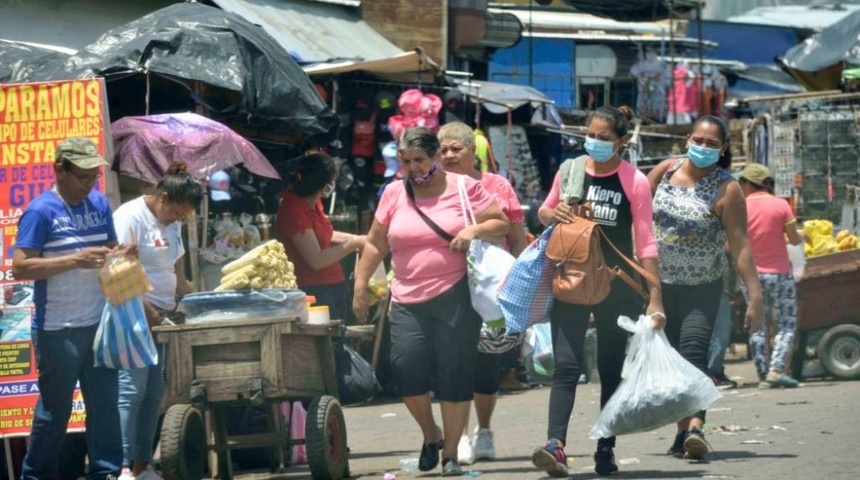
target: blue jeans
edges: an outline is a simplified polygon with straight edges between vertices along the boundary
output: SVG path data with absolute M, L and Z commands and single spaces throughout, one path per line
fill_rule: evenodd
M 710 345 L 707 373 L 713 376 L 723 373 L 724 369 L 724 357 L 730 341 L 732 323 L 731 312 L 731 305 L 729 295 L 724 292 L 721 297 L 719 307 L 717 313 Z
M 122 434 L 123 466 L 131 466 L 133 460 L 148 462 L 152 461 L 153 445 L 162 401 L 167 387 L 161 375 L 164 358 L 159 358 L 159 364 L 150 367 L 118 371 L 119 383 L 119 411 Z
M 94 367 L 93 345 L 97 324 L 89 327 L 69 328 L 53 331 L 33 330 L 32 335 L 38 371 L 38 383 L 40 395 L 35 407 L 29 447 L 22 466 L 22 480 L 54 480 L 57 476 L 57 462 L 72 410 L 72 400 L 77 381 L 79 382 L 86 408 L 86 432 L 89 461 L 88 480 L 103 480 L 109 474 L 118 475 L 122 458 L 121 438 L 117 405 L 118 397 L 117 370 Z

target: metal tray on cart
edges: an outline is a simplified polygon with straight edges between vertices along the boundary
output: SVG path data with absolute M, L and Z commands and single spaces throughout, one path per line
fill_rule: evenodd
M 338 400 L 332 339 L 340 334 L 338 321 L 324 326 L 300 323 L 298 318 L 265 318 L 154 327 L 155 340 L 166 353 L 167 410 L 161 434 L 162 461 L 165 480 L 200 480 L 208 470 L 211 477 L 227 480 L 233 478 L 231 450 L 266 446 L 272 449 L 272 470 L 283 471 L 289 448 L 289 429 L 281 414 L 281 403 L 287 401 L 310 400 L 304 441 L 291 442 L 306 445 L 309 465 L 313 478 L 338 480 L 349 475 L 345 420 Z M 225 408 L 234 405 L 261 405 L 268 413 L 267 423 L 272 427 L 268 433 L 227 436 Z

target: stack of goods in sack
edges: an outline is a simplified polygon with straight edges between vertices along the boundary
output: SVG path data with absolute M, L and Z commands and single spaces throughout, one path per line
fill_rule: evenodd
M 220 284 L 214 291 L 221 291 L 251 289 L 267 289 L 271 288 L 290 289 L 297 289 L 293 264 L 288 259 L 285 253 L 283 245 L 277 240 L 271 240 L 253 249 L 238 259 L 224 266 L 221 271 L 223 275 Z
M 841 230 L 837 235 L 833 236 L 833 223 L 829 221 L 816 219 L 803 222 L 803 231 L 806 241 L 804 248 L 805 257 L 814 257 L 849 250 L 860 248 L 860 239 L 847 230 Z

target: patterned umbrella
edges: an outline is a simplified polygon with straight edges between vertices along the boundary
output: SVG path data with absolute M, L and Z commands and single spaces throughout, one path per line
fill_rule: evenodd
M 279 175 L 272 165 L 253 144 L 226 126 L 214 120 L 192 113 L 178 113 L 122 118 L 111 124 L 115 153 L 113 169 L 118 172 L 148 183 L 157 183 L 164 175 L 169 165 L 178 160 L 185 162 L 191 174 L 203 181 L 212 173 L 241 163 L 251 173 L 265 177 L 279 179 Z

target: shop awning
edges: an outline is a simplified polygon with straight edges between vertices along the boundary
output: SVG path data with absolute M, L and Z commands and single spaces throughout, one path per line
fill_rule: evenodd
M 360 19 L 359 13 L 355 8 L 339 4 L 301 0 L 290 1 L 270 0 L 212 0 L 215 4 L 225 10 L 239 15 L 251 22 L 260 26 L 270 35 L 302 65 L 326 63 L 365 62 L 387 59 L 405 53 Z
M 379 75 L 384 75 L 432 71 L 438 72 L 440 67 L 425 55 L 421 49 L 417 48 L 412 51 L 403 53 L 387 58 L 369 61 L 356 61 L 344 60 L 337 62 L 322 63 L 303 67 L 305 73 L 311 76 L 339 74 L 358 71 L 362 71 Z
M 524 105 L 529 104 L 536 108 L 545 105 L 553 105 L 553 101 L 543 93 L 533 87 L 520 85 L 482 81 L 452 80 L 459 91 L 472 100 L 481 103 L 490 113 L 503 114 L 509 110 L 514 110 Z

